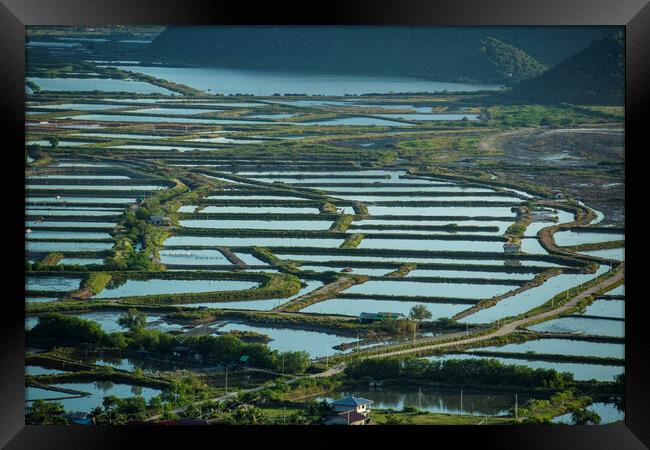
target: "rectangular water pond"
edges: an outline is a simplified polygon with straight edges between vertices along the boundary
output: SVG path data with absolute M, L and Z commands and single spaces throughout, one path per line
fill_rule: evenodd
M 233 265 L 222 253 L 217 250 L 162 250 L 159 252 L 161 264 L 171 264 L 176 265 L 180 264 L 187 265 Z
M 625 358 L 624 344 L 592 342 L 576 340 L 558 339 L 539 339 L 518 343 L 514 343 L 498 346 L 481 347 L 473 350 L 478 352 L 485 351 L 524 353 L 530 352 L 535 353 L 561 355 L 571 355 L 618 358 Z
M 585 308 L 584 313 L 585 315 L 623 319 L 625 316 L 625 304 L 624 300 L 595 300 L 594 302 Z
M 390 256 L 366 256 L 344 255 L 302 254 L 276 253 L 279 258 L 285 260 L 310 261 L 374 261 L 404 263 L 414 263 L 457 264 L 480 265 L 498 265 L 507 266 L 511 265 L 508 259 L 468 259 L 412 257 Z M 545 261 L 526 260 L 518 264 L 511 264 L 515 266 L 538 267 L 558 267 L 558 264 Z
M 221 302 L 215 302 L 193 303 L 177 305 L 188 308 L 199 308 L 201 307 L 217 309 L 232 309 L 247 310 L 268 311 L 301 296 L 311 292 L 323 286 L 323 282 L 316 280 L 303 280 L 305 286 L 301 287 L 300 291 L 292 296 L 284 298 L 276 298 L 260 300 Z
M 572 317 L 560 317 L 533 325 L 527 328 L 535 331 L 546 332 L 575 333 L 604 336 L 625 337 L 625 321 L 613 320 Z
M 356 341 L 356 337 L 346 337 L 333 334 L 289 328 L 283 328 L 267 327 L 237 323 L 228 323 L 223 325 L 212 328 L 220 332 L 224 332 L 237 330 L 242 331 L 250 331 L 268 335 L 268 336 L 274 339 L 267 344 L 273 350 L 277 350 L 281 352 L 292 351 L 304 351 L 308 353 L 311 358 L 318 358 L 337 353 L 340 353 L 332 347 L 345 343 Z
M 213 246 L 288 246 L 313 247 L 325 247 L 327 248 L 338 247 L 343 243 L 343 239 L 337 238 L 292 238 L 270 237 L 217 237 L 195 236 L 173 236 L 164 241 L 164 246 L 202 246 L 206 245 Z
M 482 241 L 460 240 L 409 239 L 396 239 L 374 238 L 370 235 L 365 237 L 358 246 L 357 248 L 418 250 L 439 251 L 464 251 L 487 252 L 503 252 L 503 241 Z M 358 231 L 363 234 L 363 229 Z
M 67 257 L 69 258 L 64 258 L 59 261 L 58 265 L 100 265 L 104 264 L 104 260 L 100 258 L 75 258 Z
M 101 190 L 128 191 L 133 190 L 139 191 L 150 190 L 158 190 L 167 189 L 167 186 L 155 185 L 54 185 L 56 184 L 48 185 L 29 185 L 25 186 L 29 189 L 66 190 L 88 190 L 86 191 Z M 94 200 L 86 200 L 90 202 Z
M 515 218 L 509 207 L 489 207 L 491 206 L 477 207 L 447 206 L 436 207 L 430 206 L 384 206 L 368 205 L 369 214 L 374 216 L 381 215 L 403 215 L 428 216 L 435 220 L 435 216 L 466 216 L 467 218 L 478 217 L 497 217 L 512 218 L 514 223 Z
M 183 220 L 179 221 L 180 226 L 188 228 L 206 228 L 229 229 L 254 229 L 277 230 L 328 230 L 332 224 L 332 221 L 304 220 L 275 220 L 265 221 L 261 220 L 215 219 L 203 219 L 193 220 Z
M 64 239 L 77 240 L 100 239 L 111 239 L 111 235 L 107 233 L 97 232 L 73 231 L 61 231 L 39 230 L 33 230 L 25 235 L 27 239 Z
M 527 290 L 515 295 L 501 300 L 495 305 L 472 314 L 459 320 L 459 322 L 466 323 L 489 323 L 501 318 L 518 315 L 543 304 L 548 301 L 556 295 L 570 288 L 574 288 L 606 272 L 609 268 L 605 266 L 600 266 L 595 274 L 562 274 L 554 276 L 549 279 L 541 285 Z
M 408 315 L 412 307 L 418 305 L 424 305 L 432 314 L 431 320 L 435 320 L 442 317 L 451 317 L 456 314 L 467 308 L 469 305 L 462 305 L 443 303 L 426 303 L 414 301 L 405 301 L 362 299 L 347 299 L 335 298 L 313 304 L 301 310 L 304 313 L 327 314 L 335 314 L 358 317 L 362 312 L 375 313 L 384 312 L 399 313 Z M 396 296 L 400 293 L 392 293 Z
M 94 78 L 48 78 L 28 77 L 27 80 L 35 83 L 46 91 L 93 91 L 97 90 L 104 91 L 142 93 L 146 94 L 151 93 L 174 94 L 173 92 L 161 87 L 144 82 L 129 80 Z
M 26 247 L 27 251 L 45 252 L 64 251 L 97 251 L 108 250 L 112 248 L 114 244 L 113 242 L 84 242 L 80 241 L 66 242 L 31 241 L 26 241 Z
M 570 246 L 583 244 L 596 243 L 626 239 L 624 233 L 597 232 L 593 231 L 588 232 L 582 231 L 575 231 L 572 230 L 568 231 L 561 231 L 554 234 L 554 239 L 557 245 L 562 246 Z
M 70 291 L 78 289 L 81 281 L 81 278 L 73 278 L 53 276 L 37 276 L 39 277 L 26 276 L 26 290 L 61 291 Z
M 160 279 L 150 279 L 148 280 L 128 280 L 123 284 L 118 287 L 111 287 L 111 284 L 98 294 L 92 297 L 98 299 L 137 296 L 169 294 L 210 292 L 252 289 L 260 284 L 252 281 L 228 280 L 202 280 L 198 279 L 186 280 Z
M 612 260 L 620 261 L 624 261 L 625 257 L 625 251 L 624 247 L 620 248 L 606 249 L 599 250 L 583 251 L 578 252 L 587 255 L 596 256 L 607 259 Z
M 589 380 L 594 379 L 598 381 L 614 381 L 615 377 L 624 373 L 624 366 L 617 366 L 581 363 L 554 362 L 534 360 L 534 355 L 531 356 L 532 360 L 499 357 L 497 358 L 487 357 L 465 354 L 447 354 L 443 355 L 427 357 L 424 359 L 431 360 L 472 359 L 495 359 L 500 362 L 507 365 L 519 365 L 528 367 L 534 369 L 553 369 L 559 372 L 565 372 L 572 373 L 575 380 Z
M 85 197 L 63 196 L 53 196 L 51 197 L 31 197 L 26 200 L 30 201 L 48 203 L 62 203 L 60 204 L 69 203 L 95 203 L 100 204 L 105 203 L 126 204 L 135 203 L 136 198 L 112 197 L 111 198 L 105 197 L 99 197 L 89 196 Z
M 250 214 L 318 214 L 319 212 L 318 208 L 314 207 L 301 207 L 279 206 L 209 206 L 199 211 L 202 213 L 232 213 L 239 214 L 243 213 Z
M 442 277 L 465 278 L 501 279 L 514 280 L 528 280 L 533 278 L 537 273 L 501 272 L 475 271 L 453 270 L 415 269 L 408 273 L 407 277 Z
M 624 410 L 620 409 L 615 403 L 595 402 L 585 408 L 586 410 L 594 412 L 601 418 L 600 425 L 608 424 L 625 420 L 625 415 Z M 554 417 L 551 422 L 561 424 L 574 425 L 572 418 L 572 413 L 568 413 Z
M 345 290 L 344 294 L 389 295 L 393 295 L 405 297 L 414 296 L 422 296 L 456 298 L 467 298 L 478 299 L 489 298 L 509 291 L 516 288 L 516 286 L 493 285 L 487 284 L 447 283 L 442 283 L 411 281 L 375 280 L 371 280 L 364 283 L 355 285 Z
M 125 384 L 115 384 L 111 382 L 98 381 L 94 383 L 64 383 L 51 385 L 54 387 L 69 389 L 85 392 L 91 395 L 80 397 L 74 397 L 70 394 L 61 392 L 29 387 L 26 388 L 26 398 L 28 407 L 31 401 L 41 399 L 55 399 L 63 405 L 64 409 L 68 412 L 89 412 L 94 408 L 102 405 L 103 398 L 109 396 L 115 396 L 121 398 L 125 398 L 137 396 L 141 396 L 147 401 L 156 396 L 161 394 L 161 390 L 152 388 Z

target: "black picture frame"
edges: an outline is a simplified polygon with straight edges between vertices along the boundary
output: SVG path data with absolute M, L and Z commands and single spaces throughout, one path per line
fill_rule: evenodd
M 633 202 L 636 183 L 641 183 L 643 172 L 637 178 L 627 172 L 635 167 L 642 171 L 641 154 L 650 148 L 646 131 L 650 96 L 650 9 L 647 0 L 485 0 L 389 1 L 385 0 L 290 4 L 239 2 L 151 0 L 0 0 L 0 92 L 5 166 L 12 177 L 3 176 L 4 203 L 11 207 L 4 216 L 6 241 L 13 245 L 6 261 L 15 262 L 24 251 L 24 180 L 21 170 L 23 155 L 18 149 L 24 145 L 24 26 L 29 25 L 82 25 L 135 24 L 311 25 L 624 25 L 626 33 L 626 105 L 625 144 L 633 162 L 626 164 L 626 240 L 643 237 L 636 223 L 644 204 Z M 639 250 L 630 244 L 626 250 L 626 287 L 630 301 L 626 302 L 626 403 L 625 426 L 557 427 L 543 426 L 431 427 L 360 427 L 346 428 L 345 437 L 384 439 L 389 428 L 391 434 L 412 444 L 416 438 L 425 445 L 443 445 L 443 441 L 466 443 L 473 442 L 484 448 L 543 449 L 642 449 L 650 445 L 650 386 L 648 328 L 644 321 Z M 101 448 L 128 445 L 136 434 L 146 440 L 149 448 L 157 444 L 200 445 L 226 433 L 247 443 L 251 436 L 266 439 L 288 428 L 256 427 L 254 436 L 237 427 L 127 427 L 24 426 L 24 271 L 20 263 L 10 263 L 4 270 L 4 302 L 0 320 L 0 445 L 10 448 Z M 341 431 L 323 427 L 303 427 L 309 434 L 299 437 L 293 428 L 288 443 L 319 442 L 319 433 L 337 433 L 333 440 L 323 436 L 325 444 L 340 445 Z M 424 444 L 433 437 L 437 443 Z

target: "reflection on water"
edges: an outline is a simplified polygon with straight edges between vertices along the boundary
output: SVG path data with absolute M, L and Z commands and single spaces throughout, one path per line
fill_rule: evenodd
M 409 387 L 383 387 L 381 388 L 364 388 L 334 393 L 332 397 L 321 397 L 317 400 L 325 399 L 331 401 L 346 397 L 351 395 L 375 401 L 371 407 L 375 409 L 393 409 L 399 411 L 406 407 L 414 407 L 424 411 L 435 413 L 444 413 L 483 416 L 496 416 L 509 415 L 509 410 L 515 405 L 515 394 L 494 394 L 463 392 L 461 401 L 461 391 L 447 391 L 438 389 Z M 525 396 L 519 396 L 520 404 L 528 400 Z

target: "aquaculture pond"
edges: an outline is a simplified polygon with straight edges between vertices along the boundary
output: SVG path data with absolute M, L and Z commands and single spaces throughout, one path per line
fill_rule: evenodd
M 112 239 L 111 235 L 107 233 L 97 232 L 73 231 L 60 231 L 40 230 L 33 230 L 25 235 L 29 239 L 61 239 L 80 240 L 103 239 Z
M 192 115 L 206 113 L 212 113 L 220 111 L 220 110 L 198 108 L 174 108 L 156 107 L 152 107 L 154 108 L 149 108 L 133 110 L 130 110 L 129 113 L 136 114 L 147 114 L 156 115 L 160 114 L 165 115 Z
M 268 311 L 298 297 L 309 293 L 323 286 L 323 282 L 316 280 L 303 280 L 305 286 L 301 288 L 299 292 L 289 297 L 283 298 L 276 298 L 260 300 L 250 300 L 226 302 L 214 302 L 192 303 L 176 305 L 181 307 L 194 308 L 232 309 L 267 311 Z
M 155 66 L 118 66 L 117 69 L 145 74 L 183 84 L 209 92 L 227 95 L 236 94 L 243 94 L 259 96 L 271 96 L 275 94 L 286 94 L 299 93 L 309 95 L 357 95 L 381 92 L 443 92 L 497 90 L 501 86 L 430 81 L 412 78 L 389 76 L 377 76 L 342 74 L 304 73 L 247 69 L 238 69 L 207 67 L 182 68 Z M 304 106 L 318 106 L 313 103 Z M 335 101 L 325 101 L 330 104 Z
M 266 327 L 241 323 L 230 322 L 222 325 L 217 325 L 212 328 L 221 333 L 229 331 L 250 331 L 267 335 L 273 340 L 268 343 L 269 347 L 273 350 L 283 351 L 304 351 L 308 353 L 312 359 L 340 353 L 332 347 L 345 343 L 355 342 L 357 337 L 348 337 L 327 333 L 291 328 L 284 328 Z
M 249 265 L 267 265 L 267 263 L 255 257 L 251 254 L 247 253 L 235 253 L 236 256 L 246 264 Z
M 34 185 L 27 184 L 25 188 L 32 189 L 63 190 L 85 190 L 89 191 L 98 190 L 104 191 L 108 190 L 121 191 L 128 191 L 133 190 L 137 191 L 152 190 L 158 190 L 167 189 L 167 186 L 155 185 L 139 185 L 135 184 L 121 185 L 62 185 L 58 184 L 44 185 Z M 95 201 L 93 200 L 87 200 L 88 201 Z
M 466 119 L 467 120 L 475 121 L 479 119 L 479 114 L 469 114 L 447 113 L 440 114 L 426 113 L 382 113 L 375 116 L 391 119 L 398 119 L 410 121 L 454 121 Z
M 36 83 L 42 90 L 49 91 L 96 91 L 94 90 L 107 91 L 141 93 L 146 94 L 151 93 L 174 94 L 173 92 L 161 87 L 144 82 L 130 80 L 126 80 L 105 78 L 48 78 L 28 77 L 27 80 Z
M 189 280 L 173 279 L 150 279 L 148 280 L 128 280 L 120 286 L 114 287 L 110 284 L 98 294 L 93 297 L 97 299 L 136 296 L 187 293 L 213 292 L 218 291 L 243 290 L 256 287 L 260 284 L 252 281 L 230 280 L 226 279 L 222 280 L 207 280 L 193 279 Z
M 152 140 L 165 139 L 173 136 L 168 135 L 152 134 L 118 133 L 76 133 L 69 136 L 94 137 L 101 137 L 111 139 L 150 139 Z
M 26 276 L 26 290 L 30 290 L 35 291 L 35 290 L 48 291 L 70 291 L 78 289 L 82 278 L 63 277 L 55 276 Z
M 367 256 L 345 255 L 313 254 L 296 254 L 277 252 L 275 253 L 280 259 L 287 260 L 310 261 L 371 261 L 388 262 L 428 264 L 457 264 L 480 265 L 494 265 L 507 266 L 511 265 L 517 267 L 521 266 L 532 267 L 558 267 L 558 264 L 545 261 L 527 260 L 522 260 L 519 265 L 517 259 L 511 264 L 511 260 L 505 259 L 467 259 L 448 257 L 448 258 L 392 256 Z
M 218 124 L 238 124 L 263 125 L 274 124 L 275 122 L 262 121 L 244 120 L 216 119 L 176 117 L 166 117 L 149 115 L 111 114 L 82 114 L 84 115 L 63 116 L 57 119 L 66 119 L 88 121 L 134 122 L 149 123 L 161 123 L 165 122 L 174 123 L 209 124 L 215 125 Z
M 349 273 L 358 274 L 368 275 L 375 276 L 381 276 L 386 274 L 394 270 L 389 268 L 355 268 Z M 327 272 L 329 271 L 340 272 L 344 269 L 349 269 L 344 266 L 336 267 L 323 266 L 313 265 L 302 265 L 299 270 L 304 271 Z
M 131 179 L 129 176 L 121 175 L 98 175 L 94 174 L 90 175 L 72 175 L 56 174 L 54 175 L 34 175 L 27 177 L 27 180 L 36 179 L 68 179 L 79 180 L 83 179 L 94 180 L 109 180 L 120 179 L 124 180 Z
M 125 311 L 102 311 L 100 312 L 93 312 L 74 314 L 78 317 L 85 320 L 90 320 L 98 323 L 103 331 L 109 333 L 127 331 L 117 323 L 119 319 L 125 314 Z M 164 322 L 160 316 L 151 315 L 147 315 L 147 328 L 153 329 L 157 329 L 165 331 L 174 330 L 182 330 L 184 326 Z M 36 317 L 28 317 L 26 321 L 31 321 L 32 325 L 36 323 Z
M 461 278 L 503 279 L 510 280 L 528 280 L 535 277 L 536 273 L 532 272 L 528 273 L 514 272 L 473 271 L 463 270 L 448 270 L 426 269 L 416 269 L 411 271 L 407 275 L 407 277 L 438 277 Z
M 313 304 L 301 310 L 303 313 L 326 314 L 334 314 L 350 316 L 358 316 L 363 312 L 373 313 L 386 312 L 399 313 L 408 315 L 412 307 L 418 305 L 424 305 L 432 314 L 431 320 L 435 320 L 441 317 L 451 317 L 456 314 L 467 308 L 469 305 L 462 305 L 446 303 L 429 303 L 414 301 L 392 300 L 354 299 L 349 299 L 335 298 Z M 392 291 L 386 291 L 388 295 Z
M 53 375 L 65 373 L 65 371 L 60 370 L 56 369 L 52 369 L 39 366 L 27 365 L 25 368 L 25 374 L 33 376 L 42 375 Z
M 82 228 L 93 228 L 98 227 L 113 228 L 118 224 L 115 222 L 88 222 L 54 221 L 35 221 L 26 221 L 25 225 L 29 227 L 40 227 L 63 228 L 75 227 Z M 70 215 L 75 215 L 75 211 L 69 211 Z M 111 237 L 109 235 L 102 237 Z M 31 215 L 32 211 L 28 210 Z M 82 232 L 85 234 L 91 234 L 89 233 Z
M 481 347 L 473 350 L 478 352 L 485 351 L 524 353 L 528 352 L 542 354 L 567 355 L 573 355 L 599 357 L 624 358 L 625 354 L 624 344 L 593 342 L 576 340 L 560 339 L 554 339 L 541 339 L 528 341 L 521 343 L 514 343 L 498 346 Z
M 386 206 L 368 205 L 369 214 L 374 216 L 383 215 L 401 215 L 428 216 L 435 220 L 435 216 L 464 216 L 470 219 L 473 217 L 496 217 L 511 218 L 514 223 L 515 217 L 510 207 L 495 207 L 487 206 L 479 207 L 445 206 L 436 207 L 430 206 Z
M 604 293 L 607 295 L 625 295 L 625 284 L 622 284 L 612 289 Z
M 541 285 L 524 291 L 499 301 L 496 305 L 492 306 L 458 320 L 463 323 L 487 323 L 510 316 L 515 316 L 541 305 L 552 298 L 556 295 L 571 288 L 574 288 L 610 270 L 607 266 L 599 266 L 595 274 L 562 274 L 554 276 Z
M 104 260 L 100 258 L 76 258 L 68 257 L 60 260 L 58 265 L 88 265 L 95 264 L 100 265 L 104 263 Z
M 209 206 L 199 211 L 201 213 L 218 213 L 249 214 L 318 214 L 319 212 L 318 207 L 294 207 L 288 205 L 284 206 Z
M 26 208 L 26 214 L 32 216 L 55 216 L 59 217 L 64 216 L 92 216 L 103 217 L 120 215 L 122 210 L 118 210 L 88 209 L 89 210 L 66 208 L 60 208 L 56 209 L 52 208 L 43 209 L 44 207 L 40 206 L 38 207 Z M 80 222 L 76 226 L 84 226 L 84 223 Z M 54 227 L 58 225 L 50 225 Z
M 355 285 L 345 290 L 345 294 L 383 295 L 393 293 L 402 297 L 417 296 L 445 297 L 450 298 L 463 298 L 480 299 L 487 298 L 504 293 L 516 288 L 518 286 L 508 286 L 492 284 L 443 283 L 412 281 L 376 280 L 371 280 L 364 283 Z
M 132 397 L 136 395 L 142 397 L 147 401 L 156 396 L 162 394 L 161 390 L 152 388 L 133 385 L 100 381 L 92 383 L 64 383 L 50 385 L 53 387 L 76 390 L 91 394 L 86 396 L 76 397 L 67 393 L 30 387 L 26 388 L 27 407 L 31 401 L 40 399 L 49 400 L 55 400 L 61 403 L 66 411 L 71 412 L 89 412 L 94 408 L 102 405 L 103 398 L 109 396 L 115 396 L 119 398 L 125 398 Z
M 58 142 L 58 146 L 63 147 L 81 146 L 86 145 L 92 142 L 72 141 L 61 140 Z M 39 140 L 37 141 L 32 141 L 26 142 L 27 146 L 33 145 L 46 146 L 51 146 L 50 141 L 44 140 Z
M 210 143 L 233 144 L 258 144 L 267 142 L 263 140 L 249 139 L 236 139 L 224 137 L 213 137 L 211 138 L 196 138 L 187 140 L 187 142 L 197 142 Z
M 107 103 L 103 104 L 79 103 L 66 103 L 62 104 L 42 104 L 34 105 L 40 108 L 46 109 L 61 110 L 74 110 L 87 111 L 106 110 L 113 109 L 126 108 L 129 106 L 127 105 L 111 104 Z
M 412 126 L 412 124 L 372 117 L 347 117 L 343 118 L 331 119 L 326 120 L 302 122 L 284 122 L 287 123 L 291 123 L 297 125 L 309 125 L 332 126 L 339 126 L 343 125 L 350 126 L 396 126 L 401 127 Z
M 586 410 L 594 412 L 601 418 L 600 425 L 610 424 L 616 422 L 623 421 L 625 417 L 624 411 L 618 408 L 615 402 L 594 402 L 585 408 Z M 562 415 L 554 417 L 551 421 L 554 423 L 561 424 L 573 425 L 572 413 L 567 413 Z
M 625 236 L 624 233 L 595 232 L 572 231 L 561 231 L 554 234 L 555 243 L 560 246 L 570 246 L 583 244 L 596 243 L 619 240 L 624 240 Z
M 528 328 L 535 331 L 544 332 L 573 333 L 604 336 L 621 337 L 625 337 L 625 322 L 621 320 L 613 320 L 592 318 L 580 317 L 561 317 L 529 326 Z
M 96 251 L 109 250 L 114 246 L 113 242 L 85 242 L 81 241 L 69 242 L 58 242 L 36 241 L 26 241 L 26 247 L 27 251 L 47 252 L 60 251 Z
M 482 241 L 462 240 L 458 239 L 450 240 L 418 239 L 399 239 L 375 238 L 368 236 L 361 241 L 357 248 L 391 249 L 402 250 L 462 251 L 479 252 L 503 252 L 503 241 Z M 361 229 L 360 233 L 364 233 Z
M 253 229 L 276 230 L 325 230 L 329 229 L 333 222 L 331 221 L 307 220 L 259 220 L 219 219 L 193 219 L 189 220 L 179 220 L 180 226 L 188 228 L 206 228 L 229 229 Z
M 515 394 L 493 393 L 488 394 L 464 390 L 462 394 L 462 402 L 460 390 L 450 390 L 426 388 L 417 389 L 413 387 L 388 386 L 376 388 L 361 388 L 337 392 L 326 397 L 318 397 L 317 400 L 333 401 L 349 396 L 373 399 L 372 409 L 393 409 L 399 412 L 408 406 L 432 413 L 439 413 L 484 416 L 498 416 L 509 415 L 515 403 Z M 520 396 L 518 400 L 522 403 L 528 400 L 526 396 Z
M 100 204 L 104 203 L 115 204 L 126 204 L 135 203 L 136 198 L 115 197 L 105 197 L 85 196 L 81 197 L 69 196 L 62 196 L 44 197 L 28 197 L 27 201 L 35 202 L 52 203 L 95 203 Z M 112 187 L 108 187 L 110 190 Z
M 545 369 L 553 369 L 559 372 L 567 372 L 573 374 L 575 380 L 589 380 L 594 379 L 598 381 L 606 381 L 610 382 L 614 381 L 615 377 L 624 373 L 624 366 L 579 363 L 557 362 L 542 361 L 536 360 L 534 355 L 529 356 L 532 359 L 524 359 L 480 356 L 465 354 L 445 354 L 443 355 L 427 357 L 424 359 L 437 361 L 455 359 L 495 359 L 504 364 L 511 365 L 522 365 L 534 369 L 540 368 Z
M 625 257 L 625 251 L 624 246 L 620 248 L 606 249 L 598 250 L 584 251 L 580 251 L 579 253 L 587 255 L 595 256 L 611 260 L 624 261 Z
M 594 302 L 586 307 L 583 313 L 584 315 L 623 319 L 625 316 L 625 300 L 595 300 Z
M 160 260 L 162 264 L 187 265 L 233 265 L 222 253 L 217 250 L 159 250 Z
M 58 300 L 58 298 L 56 297 L 26 297 L 25 300 L 26 303 L 45 303 Z
M 194 236 L 173 236 L 164 241 L 164 246 L 202 246 L 206 245 L 211 246 L 287 246 L 314 247 L 338 247 L 343 243 L 343 239 L 339 238 L 298 238 L 264 237 L 216 237 Z

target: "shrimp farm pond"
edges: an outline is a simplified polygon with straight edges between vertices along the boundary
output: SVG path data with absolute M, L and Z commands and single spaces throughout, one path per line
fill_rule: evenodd
M 472 363 L 555 374 L 564 391 L 575 385 L 611 396 L 572 400 L 604 414 L 607 422 L 622 420 L 624 414 L 614 406 L 625 365 L 624 219 L 621 200 L 605 200 L 598 182 L 623 183 L 623 165 L 608 165 L 612 158 L 605 150 L 588 158 L 556 158 L 557 144 L 512 154 L 516 142 L 524 149 L 541 134 L 540 116 L 558 133 L 571 133 L 569 123 L 589 128 L 609 136 L 623 124 L 616 114 L 588 107 L 535 107 L 535 118 L 493 100 L 500 85 L 441 82 L 375 75 L 355 77 L 340 91 L 345 75 L 289 74 L 252 70 L 168 65 L 137 57 L 139 42 L 123 42 L 135 59 L 131 62 L 108 55 L 78 56 L 79 46 L 58 46 L 59 38 L 43 35 L 31 49 L 35 56 L 27 71 L 25 238 L 26 263 L 25 298 L 27 339 L 26 406 L 59 402 L 66 415 L 106 409 L 106 397 L 122 406 L 134 402 L 124 421 L 159 420 L 165 405 L 181 418 L 197 418 L 195 403 L 201 398 L 222 402 L 279 378 L 298 377 L 301 388 L 271 395 L 272 388 L 261 391 L 267 402 L 253 403 L 273 417 L 273 401 L 291 402 L 299 396 L 333 401 L 350 395 L 374 399 L 381 424 L 387 411 L 413 409 L 475 423 L 489 416 L 499 423 L 513 422 L 513 393 L 508 386 L 476 382 L 463 401 L 451 380 L 410 378 L 402 383 L 374 373 L 381 361 L 401 359 L 436 373 Z M 533 416 L 535 401 L 551 400 L 555 390 L 530 385 L 518 398 Z M 551 416 L 564 423 L 573 421 L 567 408 L 557 407 Z M 48 51 L 74 62 L 58 68 Z M 219 412 L 201 413 L 223 419 L 223 404 Z M 553 180 L 575 177 L 571 186 Z M 304 399 L 290 407 L 303 412 Z M 182 385 L 182 400 L 172 394 Z

